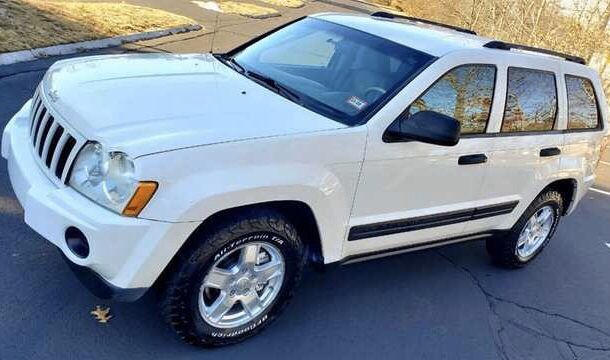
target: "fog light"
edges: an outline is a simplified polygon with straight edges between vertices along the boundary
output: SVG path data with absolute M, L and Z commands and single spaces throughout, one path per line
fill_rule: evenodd
M 90 251 L 88 242 L 86 236 L 78 229 L 74 227 L 70 227 L 65 231 L 65 236 L 66 244 L 73 254 L 80 258 L 86 258 L 89 254 Z

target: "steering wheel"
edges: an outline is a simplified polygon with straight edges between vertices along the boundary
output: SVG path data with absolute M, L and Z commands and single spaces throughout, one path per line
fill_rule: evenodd
M 386 90 L 380 87 L 376 86 L 371 86 L 365 90 L 364 95 L 365 99 L 370 102 L 370 103 L 375 101 L 386 93 Z M 374 96 L 374 92 L 379 94 L 378 96 Z M 370 96 L 372 95 L 373 97 Z

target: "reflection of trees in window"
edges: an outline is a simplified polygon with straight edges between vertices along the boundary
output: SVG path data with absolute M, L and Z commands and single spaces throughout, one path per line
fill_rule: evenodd
M 556 116 L 557 104 L 555 77 L 552 73 L 534 70 L 518 68 L 509 68 L 508 77 L 508 87 L 505 112 L 502 127 L 502 132 L 536 131 L 552 130 Z
M 578 129 L 597 128 L 598 124 L 598 114 L 597 103 L 593 86 L 590 80 L 578 77 L 567 75 L 565 79 L 568 95 L 568 129 Z
M 473 133 L 481 133 L 485 131 L 490 112 L 495 80 L 495 67 L 486 65 L 469 65 L 456 68 L 447 73 L 409 107 L 409 115 L 424 110 L 434 111 L 456 118 L 461 124 L 461 130 L 462 134 Z

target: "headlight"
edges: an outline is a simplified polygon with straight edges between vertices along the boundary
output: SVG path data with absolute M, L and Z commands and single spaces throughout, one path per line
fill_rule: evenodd
M 106 152 L 100 143 L 90 142 L 81 149 L 74 163 L 69 183 L 71 187 L 97 203 L 118 213 L 122 213 L 137 190 L 139 184 L 136 178 L 134 163 L 129 156 L 121 152 Z

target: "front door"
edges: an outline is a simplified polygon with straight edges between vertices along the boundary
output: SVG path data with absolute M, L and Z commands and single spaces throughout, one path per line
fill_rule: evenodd
M 401 116 L 409 116 L 419 111 L 428 110 L 439 112 L 457 119 L 462 125 L 462 138 L 456 146 L 449 147 L 413 142 L 384 142 L 382 138 L 369 137 L 364 163 L 351 217 L 348 239 L 344 248 L 344 255 L 373 254 L 378 251 L 412 246 L 462 235 L 467 221 L 471 219 L 475 211 L 485 212 L 494 211 L 480 206 L 480 193 L 487 171 L 485 152 L 494 139 L 469 137 L 485 133 L 491 112 L 496 74 L 496 66 L 481 64 L 453 67 L 434 82 L 415 101 L 405 105 L 405 110 Z

